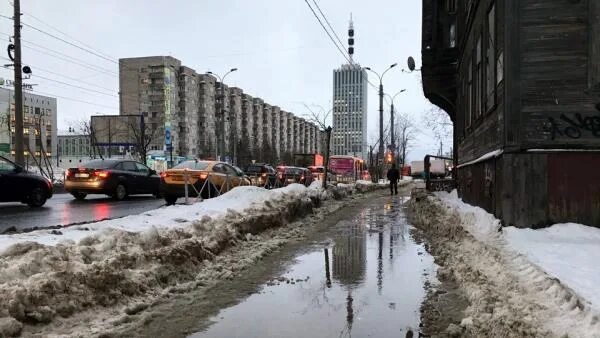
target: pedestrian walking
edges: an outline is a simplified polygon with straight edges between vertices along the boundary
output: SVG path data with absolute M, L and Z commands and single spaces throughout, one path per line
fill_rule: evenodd
M 388 179 L 390 183 L 390 187 L 391 195 L 398 194 L 398 182 L 400 174 L 398 169 L 397 169 L 395 164 L 392 164 L 392 167 L 388 170 L 387 175 L 387 179 Z

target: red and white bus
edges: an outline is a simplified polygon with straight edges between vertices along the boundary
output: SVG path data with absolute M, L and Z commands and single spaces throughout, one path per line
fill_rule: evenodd
M 364 179 L 363 176 L 366 166 L 363 160 L 357 157 L 340 155 L 334 155 L 330 156 L 329 163 L 329 171 L 334 175 L 335 179 L 339 182 L 353 182 L 360 179 Z

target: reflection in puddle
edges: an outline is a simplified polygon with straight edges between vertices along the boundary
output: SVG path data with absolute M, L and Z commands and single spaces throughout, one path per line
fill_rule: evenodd
M 410 328 L 415 332 L 419 322 L 419 307 L 425 295 L 423 287 L 425 280 L 424 272 L 432 277 L 434 268 L 433 261 L 421 245 L 415 243 L 409 233 L 409 228 L 402 207 L 403 200 L 395 198 L 382 205 L 365 207 L 355 218 L 338 223 L 332 236 L 331 244 L 324 248 L 317 248 L 312 252 L 299 256 L 287 273 L 274 279 L 265 285 L 262 291 L 223 311 L 213 319 L 216 323 L 203 332 L 195 333 L 193 337 L 404 337 Z

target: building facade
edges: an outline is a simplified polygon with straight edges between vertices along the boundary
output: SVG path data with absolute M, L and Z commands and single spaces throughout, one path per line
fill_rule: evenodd
M 68 168 L 73 167 L 97 157 L 99 149 L 92 147 L 92 144 L 90 135 L 78 134 L 68 134 L 66 135 L 57 135 L 57 143 L 58 141 L 56 162 L 60 168 Z
M 49 157 L 56 156 L 57 145 L 58 141 L 57 134 L 57 102 L 56 98 L 49 97 L 35 94 L 27 91 L 23 91 L 24 152 L 26 162 L 31 163 L 43 157 Z M 15 141 L 14 131 L 15 125 L 15 107 L 14 90 L 6 88 L 0 88 L 0 154 L 9 157 L 14 158 L 15 151 L 14 147 Z
M 493 213 L 506 224 L 521 227 L 542 226 L 555 223 L 574 222 L 600 226 L 600 174 L 596 164 L 600 164 L 600 134 L 597 121 L 600 121 L 600 2 L 593 0 L 566 1 L 554 0 L 482 0 L 478 1 L 436 0 L 423 0 L 422 65 L 423 88 L 426 97 L 447 112 L 454 123 L 454 153 L 459 194 L 465 201 L 480 206 Z
M 367 89 L 368 79 L 366 71 L 359 66 L 347 64 L 333 71 L 333 111 L 332 154 L 339 155 L 348 155 L 360 157 L 366 160 L 367 156 Z
M 148 150 L 169 152 L 171 143 L 174 156 L 215 159 L 220 155 L 222 160 L 248 163 L 252 160 L 278 162 L 284 154 L 316 152 L 318 147 L 314 137 L 317 127 L 258 98 L 245 94 L 241 88 L 231 88 L 218 82 L 214 76 L 207 74 L 199 74 L 193 69 L 182 65 L 181 61 L 169 56 L 144 57 L 120 59 L 120 115 L 144 116 L 152 142 Z

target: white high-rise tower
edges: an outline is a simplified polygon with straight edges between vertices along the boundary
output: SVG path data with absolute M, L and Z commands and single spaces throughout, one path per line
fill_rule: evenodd
M 358 64 L 353 61 L 354 49 L 354 26 L 351 16 L 348 32 L 348 53 L 350 57 L 350 62 L 333 71 L 333 120 L 332 143 L 332 154 L 337 155 L 350 155 L 360 157 L 366 161 L 368 152 L 367 139 L 367 87 L 368 81 L 367 72 Z

